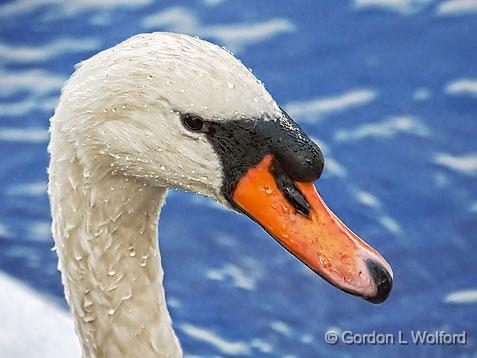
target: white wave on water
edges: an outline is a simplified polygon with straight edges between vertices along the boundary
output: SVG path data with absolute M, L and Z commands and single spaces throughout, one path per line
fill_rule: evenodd
M 208 279 L 220 281 L 224 281 L 228 278 L 230 278 L 234 287 L 241 288 L 247 290 L 254 290 L 256 286 L 255 279 L 250 274 L 245 272 L 239 267 L 235 265 L 231 264 L 226 264 L 222 269 L 216 269 L 208 270 L 206 275 Z
M 71 53 L 89 51 L 98 49 L 101 45 L 101 43 L 98 39 L 92 38 L 62 38 L 55 41 L 39 46 L 19 46 L 0 43 L 0 61 L 23 62 L 39 62 L 47 60 L 56 56 Z
M 426 126 L 418 119 L 412 116 L 395 116 L 397 117 L 392 117 L 380 122 L 367 123 L 352 129 L 340 129 L 335 132 L 334 138 L 336 141 L 343 142 L 358 141 L 367 138 L 391 138 L 402 133 L 411 134 L 419 136 L 427 136 L 429 132 Z
M 211 7 L 216 6 L 220 4 L 221 4 L 227 0 L 203 0 L 203 3 L 206 5 Z
M 419 87 L 417 88 L 416 88 L 412 95 L 414 100 L 417 101 L 422 101 L 427 100 L 432 96 L 432 92 L 427 88 L 423 87 Z
M 251 343 L 251 347 L 252 347 L 263 353 L 269 353 L 273 351 L 273 345 L 268 342 L 264 340 L 259 338 L 254 338 Z
M 251 343 L 251 347 L 252 347 L 263 353 L 269 353 L 273 351 L 273 345 L 266 341 L 262 339 L 258 338 L 254 338 Z
M 182 306 L 182 303 L 177 297 L 173 296 L 168 296 L 167 303 L 168 307 L 179 308 L 183 307 Z
M 4 116 L 22 116 L 35 111 L 47 112 L 52 113 L 58 101 L 57 97 L 46 98 L 46 99 L 33 96 L 24 100 L 16 101 L 6 101 L 0 102 L 0 114 Z
M 457 16 L 473 14 L 477 13 L 477 0 L 448 0 L 440 3 L 437 9 L 437 14 L 440 16 Z
M 286 104 L 285 107 L 287 111 L 292 117 L 296 117 L 305 122 L 313 122 L 321 118 L 334 113 L 348 110 L 368 104 L 376 99 L 377 95 L 376 91 L 369 89 L 354 89 L 335 96 L 325 97 L 321 97 L 305 101 L 297 101 Z
M 244 355 L 249 355 L 250 351 L 249 346 L 244 342 L 230 342 L 221 337 L 207 329 L 203 328 L 190 324 L 184 324 L 180 326 L 181 330 L 190 337 L 195 339 L 206 343 L 211 345 L 217 349 L 224 354 L 237 356 Z
M 27 227 L 26 233 L 27 239 L 35 241 L 49 241 L 52 239 L 51 230 L 51 222 L 35 221 L 37 222 L 30 222 L 28 223 L 26 229 Z
M 47 182 L 41 181 L 37 182 L 27 183 L 22 183 L 16 184 L 11 186 L 6 189 L 6 194 L 12 196 L 33 196 L 31 197 L 41 196 L 45 195 L 47 191 Z
M 0 331 L 0 350 L 2 357 L 48 357 L 52 358 L 59 357 L 81 357 L 81 351 L 74 329 L 73 323 L 68 313 L 49 302 L 29 288 L 25 287 L 15 280 L 0 272 L 0 289 L 3 293 L 0 297 L 0 314 L 1 318 Z
M 398 222 L 393 218 L 387 215 L 383 215 L 378 219 L 380 223 L 380 224 L 394 234 L 400 234 L 402 230 Z
M 306 344 L 310 344 L 312 343 L 314 339 L 312 334 L 305 334 L 301 336 L 301 342 L 305 343 Z
M 284 322 L 282 321 L 276 320 L 272 322 L 271 321 L 270 327 L 271 329 L 284 335 L 285 336 L 290 336 L 291 332 L 291 328 Z
M 273 37 L 279 34 L 292 32 L 296 29 L 289 20 L 281 18 L 276 18 L 271 20 L 255 23 L 242 23 L 207 27 L 203 33 L 204 36 L 215 38 L 219 40 L 223 43 L 230 49 L 237 52 L 241 51 L 246 46 L 261 42 Z
M 477 303 L 477 289 L 469 289 L 467 290 L 458 291 L 452 292 L 450 293 L 445 296 L 445 302 L 450 303 Z
M 88 10 L 99 10 L 123 8 L 135 8 L 144 6 L 153 3 L 153 0 L 103 0 L 99 1 L 93 0 L 76 0 L 72 1 L 56 0 L 18 0 L 0 6 L 0 17 L 10 17 L 28 15 L 40 9 L 45 9 L 49 11 L 48 19 L 58 18 L 60 16 L 68 17 L 77 15 Z
M 362 190 L 358 190 L 355 194 L 356 197 L 358 201 L 364 205 L 371 207 L 376 209 L 381 207 L 381 203 L 377 197 L 370 193 L 366 191 Z
M 224 25 L 218 24 L 202 24 L 197 16 L 192 11 L 182 7 L 173 7 L 149 16 L 144 19 L 142 23 L 143 27 L 152 30 L 156 30 L 160 29 L 185 33 L 205 37 L 213 38 L 219 41 L 232 51 L 239 52 L 247 46 L 264 41 L 277 35 L 283 33 L 293 32 L 296 28 L 288 19 L 280 18 L 269 19 L 261 22 L 247 23 L 237 23 Z
M 461 78 L 463 79 L 458 79 L 451 82 L 447 84 L 445 88 L 445 92 L 450 95 L 457 96 L 468 96 L 477 97 L 477 79 L 465 78 Z
M 333 158 L 331 157 L 326 157 L 325 164 L 325 170 L 324 175 L 329 175 L 327 174 L 333 175 L 340 178 L 346 178 L 347 176 L 347 172 L 346 168 Z
M 111 25 L 114 20 L 114 17 L 112 13 L 107 11 L 100 11 L 96 13 L 89 17 L 89 21 L 92 25 L 99 26 L 106 26 Z
M 395 12 L 404 15 L 408 15 L 413 14 L 425 8 L 433 0 L 354 0 L 354 7 L 357 9 L 366 9 L 371 8 L 378 9 Z
M 9 116 L 21 116 L 34 111 L 52 112 L 58 100 L 57 95 L 65 80 L 64 76 L 43 70 L 29 70 L 9 72 L 0 71 L 0 98 L 5 97 L 0 102 L 0 115 Z M 26 93 L 29 95 L 19 100 L 6 99 L 6 97 Z
M 310 137 L 319 147 L 322 151 L 324 155 L 325 159 L 325 169 L 323 175 L 325 178 L 329 175 L 338 177 L 339 178 L 345 178 L 347 175 L 347 171 L 345 167 L 341 164 L 333 157 L 332 152 L 330 146 L 321 140 L 315 137 Z
M 477 213 L 477 201 L 474 202 L 470 205 L 469 210 L 470 212 Z
M 24 70 L 26 71 L 5 72 L 0 70 L 0 95 L 5 96 L 14 94 L 20 92 L 26 92 L 33 93 L 37 95 L 44 95 L 59 90 L 65 81 L 65 77 L 57 74 L 42 70 Z
M 0 223 L 0 238 L 10 238 L 12 236 L 11 233 L 6 225 L 2 223 Z
M 148 16 L 142 20 L 142 26 L 149 29 L 162 28 L 172 28 L 179 32 L 193 32 L 197 30 L 200 26 L 198 19 L 193 12 L 183 7 L 172 7 L 154 14 Z
M 383 206 L 380 200 L 374 195 L 364 190 L 356 189 L 354 195 L 358 202 L 371 208 L 377 211 L 377 219 L 380 225 L 386 229 L 393 234 L 400 235 L 402 232 L 401 226 L 398 221 L 389 215 L 382 211 Z
M 48 130 L 39 128 L 32 127 L 18 128 L 10 128 L 0 127 L 0 141 L 7 142 L 15 142 L 36 143 L 40 143 L 47 142 L 49 138 Z
M 434 157 L 434 163 L 441 165 L 450 169 L 458 172 L 462 174 L 471 175 L 477 175 L 477 153 L 473 153 L 459 156 L 457 156 L 445 153 L 437 153 Z

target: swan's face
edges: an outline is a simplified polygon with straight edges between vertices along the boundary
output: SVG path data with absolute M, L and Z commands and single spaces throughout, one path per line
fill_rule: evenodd
M 361 296 L 373 302 L 383 302 L 391 288 L 391 269 L 384 259 L 343 225 L 321 200 L 312 183 L 319 178 L 323 170 L 324 160 L 321 151 L 277 104 L 253 74 L 228 52 L 219 47 L 198 39 L 176 34 L 151 34 L 137 36 L 84 62 L 64 90 L 76 107 L 76 113 L 84 113 L 81 119 L 66 124 L 65 130 L 81 140 L 78 147 L 94 169 L 108 170 L 111 174 L 137 178 L 146 185 L 176 187 L 204 194 L 251 217 L 293 254 L 332 284 L 350 293 Z M 62 101 L 57 111 L 62 111 Z

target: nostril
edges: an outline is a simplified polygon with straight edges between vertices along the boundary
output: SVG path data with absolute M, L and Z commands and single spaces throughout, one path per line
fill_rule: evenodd
M 390 294 L 393 284 L 393 280 L 389 272 L 381 265 L 372 260 L 368 260 L 366 263 L 368 269 L 375 283 L 377 289 L 376 294 L 372 297 L 367 297 L 366 300 L 370 302 L 375 304 L 384 302 Z

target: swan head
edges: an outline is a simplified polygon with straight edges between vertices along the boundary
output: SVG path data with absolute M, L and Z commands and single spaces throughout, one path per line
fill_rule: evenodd
M 338 288 L 376 303 L 386 300 L 392 285 L 392 271 L 386 261 L 352 232 L 327 208 L 313 185 L 323 171 L 324 159 L 319 147 L 309 139 L 299 126 L 276 103 L 260 81 L 228 51 L 205 41 L 184 35 L 165 33 L 137 35 L 81 63 L 64 88 L 55 116 L 64 134 L 74 145 L 86 171 L 106 181 L 109 175 L 130 178 L 149 186 L 172 187 L 198 192 L 250 217 L 258 223 L 284 247 L 314 271 Z

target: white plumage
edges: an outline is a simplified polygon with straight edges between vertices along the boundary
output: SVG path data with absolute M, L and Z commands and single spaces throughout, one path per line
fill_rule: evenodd
M 210 120 L 237 119 L 279 114 L 279 108 L 260 82 L 236 59 L 224 49 L 204 41 L 184 35 L 165 33 L 156 33 L 136 36 L 81 63 L 63 89 L 60 101 L 51 122 L 49 185 L 53 222 L 52 226 L 66 295 L 74 316 L 76 329 L 86 357 L 177 357 L 183 354 L 173 330 L 164 295 L 163 277 L 157 240 L 157 225 L 159 212 L 169 187 L 176 187 L 206 195 L 223 204 L 228 205 L 220 191 L 223 173 L 219 159 L 204 135 L 185 131 L 177 113 L 194 113 Z

